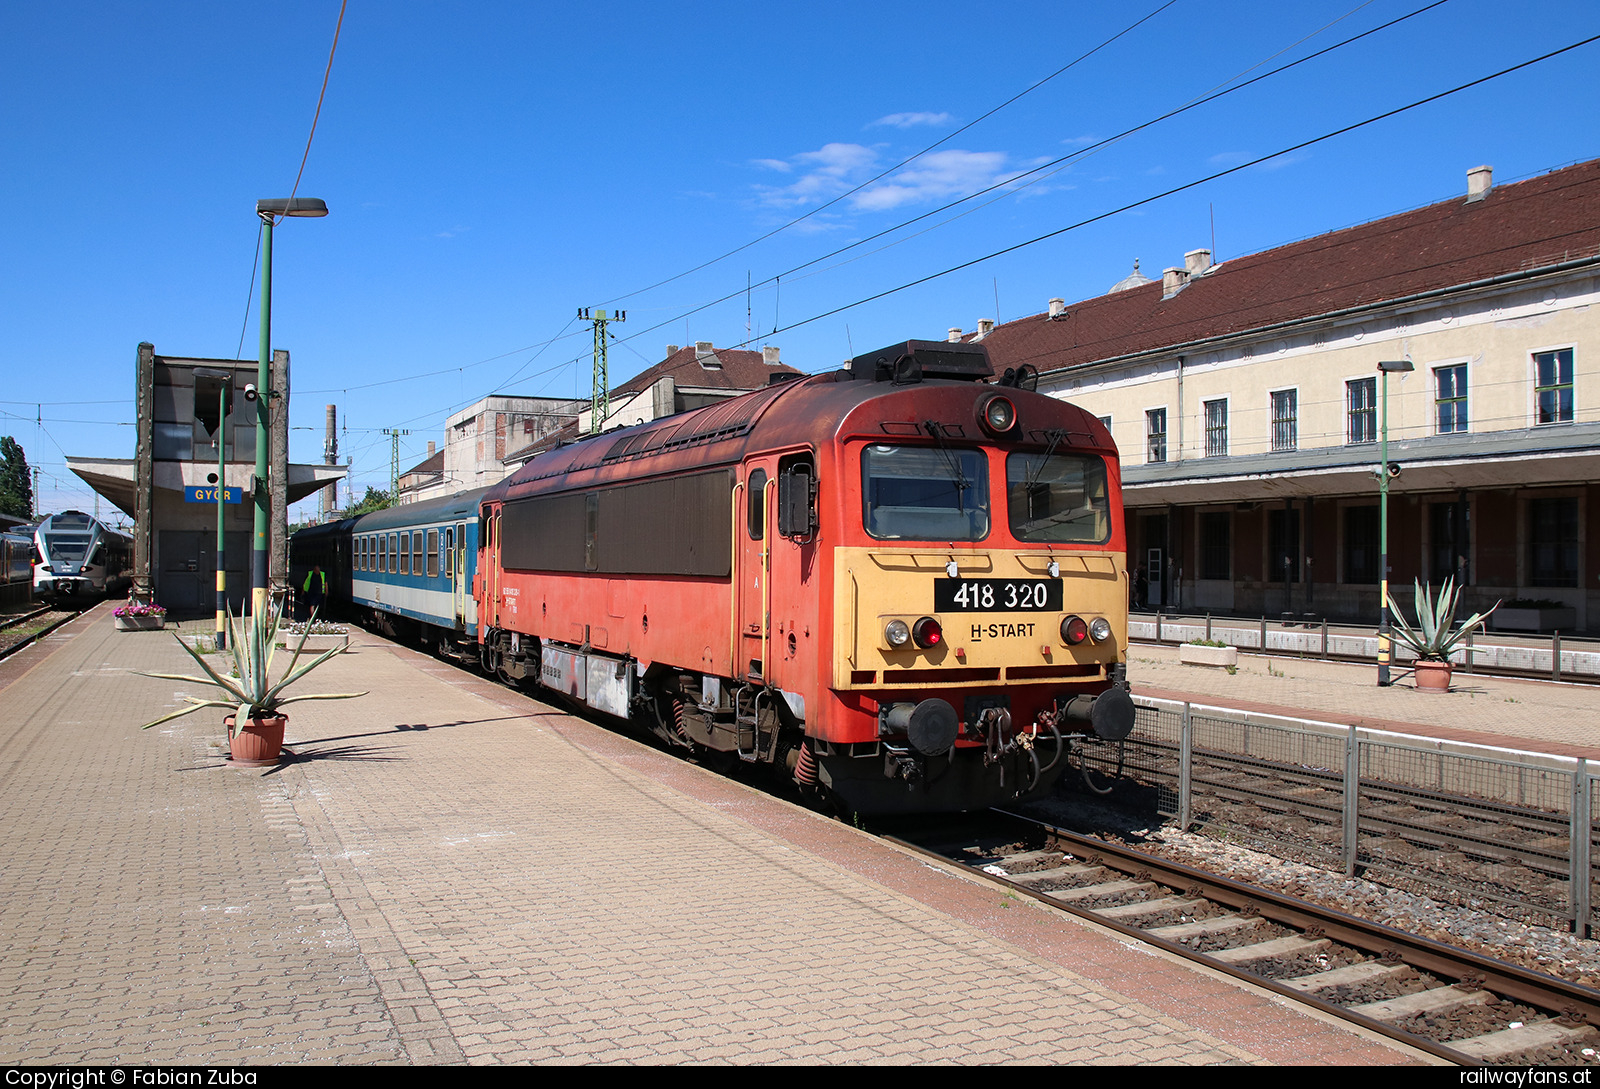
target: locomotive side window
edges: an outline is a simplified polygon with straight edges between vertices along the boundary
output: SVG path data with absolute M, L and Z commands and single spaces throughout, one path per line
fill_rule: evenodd
M 756 469 L 748 476 L 747 491 L 747 528 L 750 539 L 759 541 L 764 537 L 766 513 L 765 508 L 765 495 L 768 475 L 764 469 Z
M 1104 543 L 1110 536 L 1110 509 L 1105 464 L 1101 457 L 1066 454 L 1012 453 L 1007 457 L 1007 500 L 1010 529 L 1017 540 L 1059 543 Z
M 990 529 L 988 464 L 982 451 L 964 449 L 878 445 L 867 446 L 862 453 L 864 528 L 877 539 L 902 539 L 932 541 L 975 541 L 987 538 Z

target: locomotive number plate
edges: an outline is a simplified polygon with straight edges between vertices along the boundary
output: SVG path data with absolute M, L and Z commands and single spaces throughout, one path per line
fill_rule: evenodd
M 1016 580 L 1000 579 L 956 579 L 943 578 L 934 580 L 934 612 L 1030 612 L 1061 611 L 1063 607 L 1063 582 L 1059 579 Z

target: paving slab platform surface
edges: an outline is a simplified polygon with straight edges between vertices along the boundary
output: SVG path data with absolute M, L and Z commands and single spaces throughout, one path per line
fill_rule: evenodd
M 934 1063 L 1391 1064 L 1421 1061 L 1408 1049 L 1347 1029 L 1286 1002 L 996 889 L 359 630 L 349 652 L 302 682 L 305 692 L 371 690 L 364 699 L 291 706 L 290 762 L 262 771 L 227 765 L 218 715 L 208 710 L 140 732 L 196 686 L 135 676 L 129 671 L 194 672 L 169 633 L 116 633 L 105 605 L 0 665 L 0 1063 Z

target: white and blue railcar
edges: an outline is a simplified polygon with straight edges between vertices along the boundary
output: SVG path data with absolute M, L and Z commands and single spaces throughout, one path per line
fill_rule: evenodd
M 296 588 L 301 588 L 313 563 L 320 563 L 327 574 L 330 605 L 345 600 L 356 610 L 370 613 L 388 632 L 415 635 L 444 654 L 476 657 L 477 606 L 472 593 L 478 546 L 478 501 L 486 488 L 444 498 L 396 507 L 295 534 L 294 557 Z
M 34 544 L 39 558 L 33 574 L 35 595 L 47 600 L 82 599 L 112 595 L 125 588 L 132 581 L 133 539 L 81 511 L 66 511 L 45 518 L 35 531 Z

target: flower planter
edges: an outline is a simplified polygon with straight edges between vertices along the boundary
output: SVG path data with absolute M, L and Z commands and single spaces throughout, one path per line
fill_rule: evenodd
M 116 630 L 123 631 L 158 631 L 164 629 L 165 619 L 165 614 L 118 616 L 114 617 Z
M 1502 606 L 1493 615 L 1494 630 L 1525 631 L 1541 632 L 1558 630 L 1569 631 L 1576 627 L 1576 609 L 1572 607 L 1546 608 L 1510 608 Z
M 1238 649 L 1231 646 L 1218 647 L 1188 643 L 1179 645 L 1179 658 L 1181 663 L 1220 667 L 1237 667 Z
M 282 743 L 287 721 L 287 716 L 249 719 L 240 730 L 234 730 L 236 716 L 230 715 L 225 717 L 225 725 L 228 729 L 233 765 L 243 767 L 260 767 L 276 765 L 280 759 Z
M 319 654 L 336 647 L 348 647 L 349 635 L 311 635 L 305 639 L 302 654 Z M 299 644 L 299 636 L 289 635 L 278 642 L 279 648 L 294 651 Z
M 1420 659 L 1413 663 L 1415 686 L 1418 691 L 1440 693 L 1449 692 L 1453 667 L 1452 662 Z

